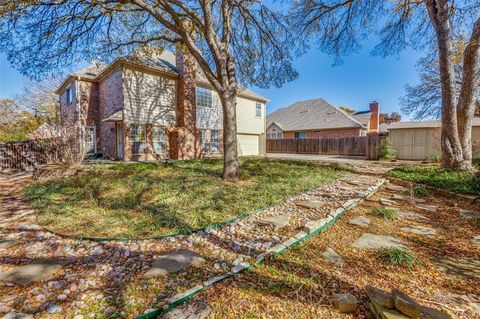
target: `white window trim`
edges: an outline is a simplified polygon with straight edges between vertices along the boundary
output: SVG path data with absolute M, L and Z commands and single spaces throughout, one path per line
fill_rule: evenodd
M 196 98 L 195 104 L 197 108 L 209 109 L 213 109 L 214 107 L 214 91 L 211 89 L 207 87 L 201 86 L 196 86 L 195 90 L 196 90 L 195 98 Z M 198 89 L 201 89 L 209 91 L 211 95 L 211 105 L 209 106 L 199 105 L 198 102 Z
M 143 126 L 144 134 L 144 139 L 141 141 L 137 141 L 132 138 L 132 127 L 130 127 L 129 137 L 130 141 L 130 146 L 132 155 L 139 155 L 146 154 L 147 148 L 147 137 L 146 124 L 142 123 L 133 123 L 130 125 L 134 126 L 133 125 Z M 133 144 L 136 143 L 145 143 L 145 150 L 142 154 L 142 152 L 133 152 Z
M 262 104 L 260 102 L 256 102 L 255 107 L 255 117 L 258 118 L 262 118 Z M 257 115 L 257 111 L 260 111 L 260 115 Z M 259 105 L 259 109 L 258 107 Z
M 153 125 L 152 128 L 152 146 L 153 150 L 152 150 L 154 154 L 166 154 L 167 152 L 167 135 L 166 128 L 165 126 L 157 125 Z M 155 137 L 155 128 L 163 130 L 163 134 L 164 140 L 156 140 Z M 164 152 L 158 153 L 155 150 L 154 143 L 160 143 L 164 144 Z
M 71 84 L 67 87 L 66 92 L 66 101 L 67 105 L 71 105 L 73 102 L 73 84 Z

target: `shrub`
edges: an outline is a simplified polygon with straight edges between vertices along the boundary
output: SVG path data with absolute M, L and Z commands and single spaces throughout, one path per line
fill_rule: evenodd
M 428 190 L 423 187 L 415 187 L 413 190 L 413 195 L 416 197 L 428 197 L 429 195 L 429 194 Z
M 386 160 L 395 160 L 397 156 L 397 152 L 396 151 L 393 147 L 393 145 L 390 139 L 386 138 L 381 144 L 380 147 L 381 155 L 381 159 Z
M 441 157 L 438 155 L 429 155 L 426 159 L 427 162 L 435 162 L 437 163 L 441 161 Z
M 376 216 L 385 218 L 390 219 L 394 219 L 396 218 L 398 214 L 396 210 L 392 208 L 378 207 L 372 211 L 372 214 Z
M 415 253 L 409 250 L 395 247 L 390 247 L 388 248 L 384 248 L 379 250 L 378 254 L 379 258 L 383 260 L 386 264 L 395 265 L 411 268 L 416 264 L 416 260 Z

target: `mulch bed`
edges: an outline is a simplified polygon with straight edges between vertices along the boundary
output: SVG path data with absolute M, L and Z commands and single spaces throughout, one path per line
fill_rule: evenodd
M 409 202 L 397 201 L 394 206 L 397 210 L 416 212 L 431 219 L 427 224 L 403 219 L 389 220 L 371 215 L 372 208 L 380 207 L 379 198 L 388 198 L 395 193 L 384 189 L 369 200 L 347 213 L 332 227 L 309 240 L 303 245 L 282 255 L 277 259 L 242 275 L 233 280 L 229 280 L 210 289 L 201 295 L 211 306 L 217 318 L 363 318 L 368 316 L 365 286 L 370 285 L 389 291 L 393 288 L 403 290 L 422 304 L 439 309 L 448 309 L 460 318 L 479 318 L 479 314 L 461 304 L 445 301 L 445 296 L 450 294 L 463 295 L 480 298 L 480 287 L 478 278 L 463 275 L 455 277 L 448 277 L 436 267 L 432 260 L 443 257 L 480 259 L 480 248 L 472 242 L 473 237 L 480 234 L 480 224 L 478 220 L 463 218 L 459 213 L 459 209 L 479 210 L 478 205 L 465 203 L 438 195 L 428 196 L 426 205 L 438 205 L 438 211 L 434 213 L 418 209 Z M 384 263 L 374 251 L 352 248 L 351 244 L 365 232 L 396 237 L 406 246 L 416 254 L 417 265 L 411 269 L 398 266 L 391 266 Z M 331 304 L 331 295 L 335 292 L 351 292 L 362 302 L 357 312 L 350 315 L 336 313 Z M 431 237 L 402 232 L 401 228 L 410 224 L 431 227 L 437 230 L 437 235 Z M 342 256 L 345 262 L 344 266 L 338 266 L 326 262 L 321 254 L 327 247 L 331 247 Z M 358 216 L 365 216 L 371 219 L 368 229 L 348 224 L 348 221 Z

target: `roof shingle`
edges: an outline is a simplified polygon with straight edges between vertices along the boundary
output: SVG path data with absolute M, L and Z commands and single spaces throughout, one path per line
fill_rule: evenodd
M 275 123 L 282 127 L 284 131 L 318 130 L 323 129 L 359 128 L 363 128 L 365 126 L 351 116 L 327 102 L 323 99 L 319 98 L 320 99 L 315 99 L 297 102 L 285 108 L 280 109 L 267 116 L 267 128 L 273 123 Z

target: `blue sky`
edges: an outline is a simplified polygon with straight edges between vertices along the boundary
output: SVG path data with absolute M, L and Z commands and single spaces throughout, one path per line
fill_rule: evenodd
M 338 66 L 332 66 L 333 60 L 332 58 L 317 51 L 314 47 L 305 55 L 297 59 L 295 65 L 299 73 L 299 78 L 295 81 L 286 84 L 281 88 L 272 88 L 267 90 L 259 89 L 254 89 L 271 100 L 267 107 L 267 112 L 270 113 L 279 108 L 287 106 L 297 101 L 320 97 L 337 106 L 342 105 L 359 110 L 367 110 L 369 102 L 376 100 L 380 101 L 381 112 L 391 112 L 400 110 L 399 100 L 405 93 L 404 89 L 406 84 L 414 84 L 418 82 L 418 74 L 415 68 L 415 64 L 420 56 L 418 52 L 407 50 L 403 51 L 399 56 L 383 58 L 369 55 L 376 42 L 375 38 L 364 44 L 364 48 L 358 53 L 345 58 L 343 64 Z M 27 79 L 10 66 L 5 56 L 0 54 L 0 98 L 10 98 L 21 91 L 23 85 Z

